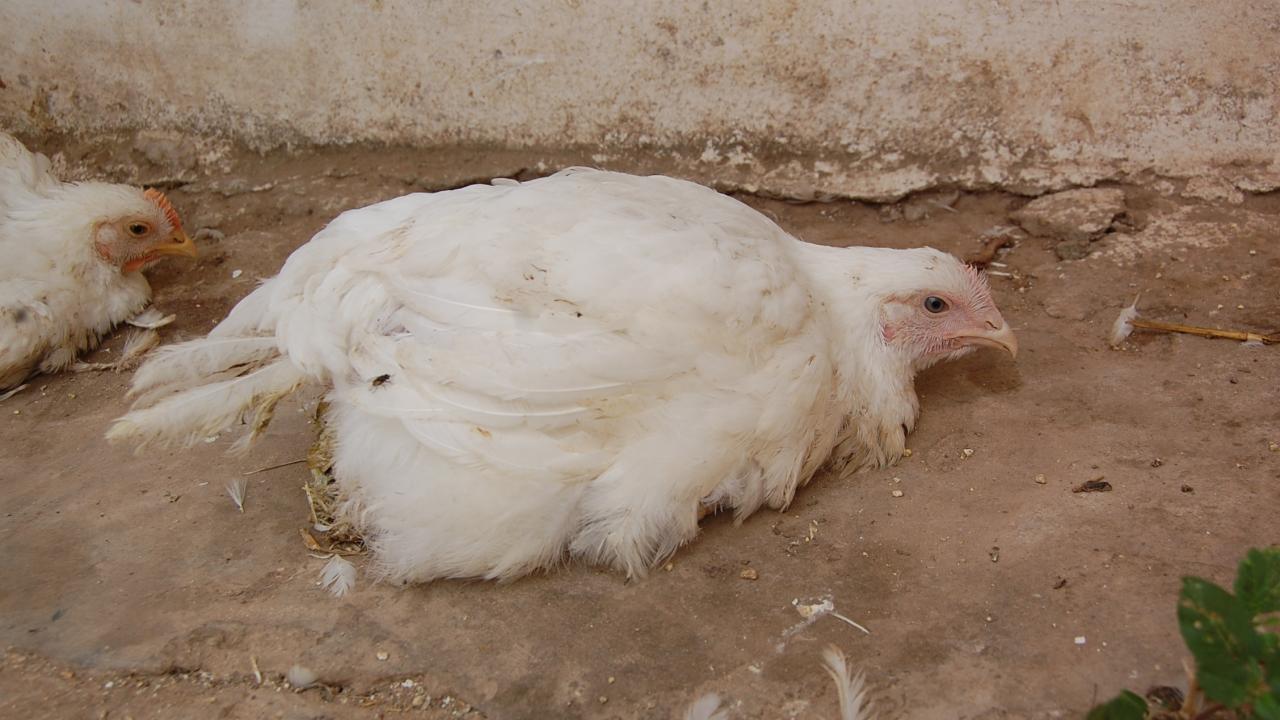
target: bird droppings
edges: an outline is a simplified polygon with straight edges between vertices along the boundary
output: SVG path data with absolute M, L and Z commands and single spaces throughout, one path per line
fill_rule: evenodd
M 1078 646 L 1082 646 L 1086 644 L 1087 640 L 1086 641 L 1086 636 L 1076 636 L 1074 639 L 1074 644 Z
M 970 448 L 965 448 L 961 450 L 961 454 L 962 458 L 969 458 L 973 456 L 975 451 Z

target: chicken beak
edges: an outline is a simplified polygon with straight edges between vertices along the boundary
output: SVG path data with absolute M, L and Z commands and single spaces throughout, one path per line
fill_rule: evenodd
M 171 241 L 154 248 L 150 251 L 149 255 L 177 255 L 189 257 L 194 259 L 198 257 L 197 249 L 193 240 L 183 231 L 179 229 L 170 240 Z
M 961 344 L 966 345 L 987 346 L 1006 350 L 1012 357 L 1016 359 L 1018 348 L 1017 340 L 1010 326 L 1001 318 L 999 318 L 999 325 L 992 321 L 987 321 L 985 329 L 978 331 L 965 333 L 954 338 Z

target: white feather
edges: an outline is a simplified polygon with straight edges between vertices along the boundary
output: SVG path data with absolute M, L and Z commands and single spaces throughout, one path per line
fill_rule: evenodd
M 1134 329 L 1132 322 L 1138 315 L 1137 306 L 1140 296 L 1137 296 L 1130 305 L 1122 309 L 1113 324 L 1109 342 L 1111 347 L 1115 348 L 1120 346 L 1130 335 Z
M 228 494 L 239 511 L 243 514 L 247 488 L 247 480 L 243 478 L 238 478 L 228 482 L 226 489 Z
M 700 697 L 688 707 L 682 720 L 728 720 L 727 710 L 721 709 L 721 698 L 715 693 L 709 693 Z
M 147 329 L 157 329 L 173 322 L 176 318 L 175 314 L 165 315 L 153 306 L 147 308 L 142 312 L 125 320 L 127 323 L 135 327 Z
M 203 384 L 211 377 L 235 367 L 253 367 L 278 355 L 275 339 L 270 337 L 235 337 L 231 338 L 203 338 L 161 348 L 135 373 L 129 395 L 140 395 L 156 389 L 171 391 L 187 386 Z
M 333 555 L 323 568 L 319 584 L 323 588 L 327 590 L 336 597 L 342 597 L 354 587 L 357 574 L 355 566 L 339 555 Z
M 134 410 L 114 423 L 106 435 L 110 441 L 134 441 L 140 448 L 152 444 L 190 446 L 207 437 L 215 435 L 245 419 L 249 412 L 270 412 L 279 398 L 293 391 L 303 382 L 303 376 L 287 362 L 279 361 L 238 378 L 216 382 L 181 391 L 165 398 L 148 407 Z M 255 424 L 254 432 L 262 429 Z
M 868 697 L 864 674 L 860 672 L 856 675 L 852 675 L 844 655 L 838 648 L 833 645 L 825 649 L 823 655 L 823 668 L 831 677 L 836 686 L 841 720 L 869 720 L 873 718 L 871 704 Z

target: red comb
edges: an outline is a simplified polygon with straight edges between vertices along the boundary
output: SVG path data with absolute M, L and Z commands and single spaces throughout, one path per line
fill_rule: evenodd
M 174 231 L 180 231 L 182 228 L 180 219 L 178 214 L 166 196 L 161 192 L 153 188 L 150 188 L 144 191 L 144 197 L 150 200 L 160 208 L 168 220 Z

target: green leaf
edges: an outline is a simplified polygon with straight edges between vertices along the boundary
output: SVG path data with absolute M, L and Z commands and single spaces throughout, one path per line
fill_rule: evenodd
M 1236 595 L 1252 615 L 1257 615 L 1280 611 L 1280 548 L 1256 549 L 1249 550 L 1246 556 L 1240 563 L 1234 589 Z
M 1254 716 L 1260 720 L 1280 720 L 1280 691 L 1274 690 L 1256 700 L 1253 704 Z
M 1196 660 L 1198 680 L 1207 697 L 1230 708 L 1241 707 L 1262 683 L 1262 669 L 1258 662 L 1265 651 L 1264 642 L 1253 626 L 1253 615 L 1241 601 L 1217 585 L 1199 578 L 1185 577 L 1177 611 L 1181 634 Z
M 1125 690 L 1107 703 L 1094 707 L 1088 714 L 1086 720 L 1144 720 L 1147 714 L 1148 706 L 1144 699 L 1131 691 Z

